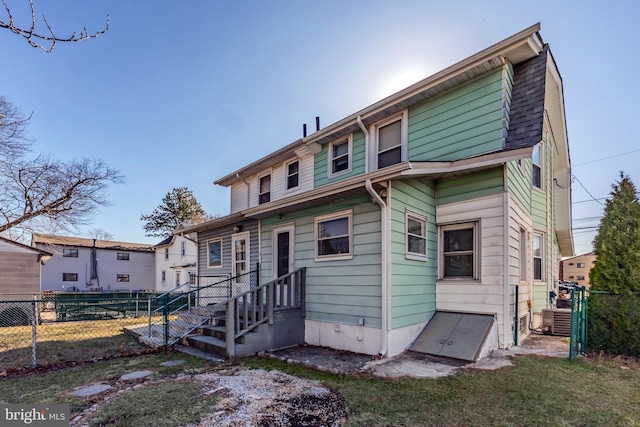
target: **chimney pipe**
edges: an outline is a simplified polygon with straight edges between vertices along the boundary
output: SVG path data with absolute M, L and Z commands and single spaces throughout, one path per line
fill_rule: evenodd
M 307 127 L 306 123 L 304 124 L 303 125 L 303 137 L 306 137 L 307 135 Z
M 320 117 L 318 116 L 316 116 L 316 131 L 319 131 L 320 129 Z

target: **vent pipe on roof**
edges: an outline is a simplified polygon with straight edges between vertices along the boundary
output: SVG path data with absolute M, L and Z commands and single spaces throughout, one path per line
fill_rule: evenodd
M 307 136 L 307 127 L 306 123 L 304 124 L 303 125 L 303 138 Z
M 316 116 L 316 131 L 319 131 L 320 129 L 320 117 L 318 116 Z

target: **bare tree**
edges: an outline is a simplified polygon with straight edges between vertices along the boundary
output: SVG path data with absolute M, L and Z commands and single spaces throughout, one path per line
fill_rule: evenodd
M 97 240 L 101 240 L 110 241 L 114 240 L 114 235 L 100 228 L 94 228 L 90 229 L 88 234 L 93 238 Z
M 19 157 L 27 153 L 34 142 L 26 137 L 26 124 L 31 119 L 31 115 L 26 116 L 16 107 L 4 97 L 0 94 L 0 158 L 6 158 Z
M 6 165 L 0 176 L 0 232 L 19 226 L 29 227 L 33 220 L 53 222 L 63 227 L 76 227 L 86 224 L 88 219 L 94 214 L 97 206 L 108 206 L 106 190 L 109 183 L 123 183 L 124 178 L 119 171 L 108 166 L 102 160 L 84 159 L 67 162 L 60 162 L 46 156 L 39 156 L 32 160 L 16 160 Z
M 109 16 L 107 15 L 104 29 L 90 34 L 85 26 L 78 34 L 74 31 L 68 37 L 60 37 L 55 34 L 53 29 L 48 22 L 46 16 L 42 15 L 42 19 L 48 31 L 44 33 L 36 31 L 37 20 L 33 0 L 28 0 L 31 13 L 31 23 L 27 26 L 17 25 L 14 21 L 14 17 L 8 5 L 6 0 L 2 0 L 7 16 L 7 21 L 0 20 L 0 28 L 8 30 L 24 38 L 33 47 L 38 48 L 48 53 L 52 52 L 58 42 L 75 42 L 84 41 L 98 37 L 108 31 L 109 27 Z

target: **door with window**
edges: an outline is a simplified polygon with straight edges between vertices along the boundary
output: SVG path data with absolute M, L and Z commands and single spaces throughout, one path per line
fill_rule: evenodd
M 275 278 L 280 277 L 289 273 L 294 270 L 294 253 L 293 255 L 294 246 L 293 242 L 294 236 L 294 225 L 288 225 L 286 226 L 274 227 L 273 232 L 273 252 L 274 256 L 273 263 L 273 277 Z
M 286 226 L 274 227 L 273 232 L 273 277 L 276 278 L 286 275 L 294 270 L 294 225 L 284 225 Z M 293 300 L 293 287 L 289 286 L 285 288 L 283 294 L 278 286 L 276 293 L 276 305 L 282 303 L 287 304 Z M 284 284 L 291 285 L 291 279 L 289 276 Z
M 232 263 L 232 275 L 234 278 L 234 295 L 250 290 L 250 276 L 249 278 L 250 264 L 249 241 L 250 235 L 249 231 L 243 233 L 233 234 L 231 237 L 232 251 L 231 255 Z

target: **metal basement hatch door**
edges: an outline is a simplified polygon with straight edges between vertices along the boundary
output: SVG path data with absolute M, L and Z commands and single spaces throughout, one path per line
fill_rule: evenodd
M 490 315 L 444 312 L 437 312 L 408 350 L 434 355 L 470 361 L 475 361 L 495 319 Z

